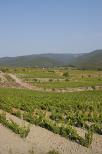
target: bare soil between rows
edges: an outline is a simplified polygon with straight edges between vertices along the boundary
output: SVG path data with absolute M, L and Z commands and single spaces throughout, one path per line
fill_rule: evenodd
M 76 143 L 64 138 L 59 135 L 53 133 L 45 129 L 38 126 L 32 125 L 30 125 L 30 131 L 28 135 L 25 139 L 20 138 L 20 136 L 14 133 L 10 130 L 6 128 L 0 124 L 0 154 L 29 154 L 32 149 L 35 153 L 33 154 L 45 154 L 49 151 L 54 149 L 54 150 L 59 152 L 61 154 L 98 154 L 102 154 L 102 136 L 100 135 L 94 134 L 94 137 L 92 145 L 88 148 L 82 146 Z M 18 118 L 8 113 L 6 113 L 7 119 L 11 119 L 20 125 L 26 125 L 26 127 L 29 123 Z M 78 131 L 82 136 L 84 132 L 82 129 L 77 128 Z

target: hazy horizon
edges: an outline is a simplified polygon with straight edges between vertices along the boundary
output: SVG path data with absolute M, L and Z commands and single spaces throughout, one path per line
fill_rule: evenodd
M 21 54 L 13 56 L 14 55 L 9 56 L 5 56 L 1 57 L 0 58 L 13 57 L 27 56 L 32 55 L 38 55 L 51 54 L 81 54 L 90 53 L 94 51 L 101 50 L 102 50 L 102 49 L 94 49 L 96 50 L 85 52 L 47 52 L 49 53 L 45 52 L 43 52 L 39 53 L 41 52 L 37 53 L 31 53 L 30 55 L 28 51 L 28 54 Z
M 90 52 L 97 49 L 102 49 L 102 42 L 101 44 L 102 36 L 102 21 L 101 17 L 102 15 L 102 11 L 101 7 L 102 5 L 102 1 L 92 0 L 88 0 L 84 1 L 80 0 L 75 1 L 75 0 L 69 1 L 71 0 L 50 0 L 52 1 L 44 0 L 17 0 L 18 1 L 10 0 L 0 0 L 0 57 L 12 57 L 26 55 L 46 53 L 85 53 Z

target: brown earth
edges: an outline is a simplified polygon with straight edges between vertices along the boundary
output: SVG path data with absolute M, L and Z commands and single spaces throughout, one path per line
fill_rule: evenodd
M 0 154 L 29 154 L 32 149 L 35 153 L 33 154 L 45 154 L 49 151 L 54 149 L 54 150 L 59 152 L 61 154 L 102 154 L 102 136 L 94 134 L 94 137 L 93 142 L 90 148 L 87 148 L 80 145 L 76 143 L 62 137 L 47 130 L 43 128 L 33 125 L 30 126 L 30 131 L 26 139 L 23 139 L 21 138 L 10 130 L 0 125 Z M 28 122 L 26 122 L 8 113 L 6 113 L 7 117 L 7 119 L 11 119 L 17 123 L 21 125 L 25 125 L 28 126 Z M 82 136 L 84 135 L 84 131 L 81 129 L 77 128 L 78 133 Z

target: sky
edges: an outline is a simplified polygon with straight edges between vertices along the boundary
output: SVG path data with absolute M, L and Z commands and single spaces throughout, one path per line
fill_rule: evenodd
M 96 49 L 102 49 L 102 0 L 0 0 L 0 57 L 11 56 L 16 56 L 33 54 L 46 53 L 78 53 L 89 52 Z

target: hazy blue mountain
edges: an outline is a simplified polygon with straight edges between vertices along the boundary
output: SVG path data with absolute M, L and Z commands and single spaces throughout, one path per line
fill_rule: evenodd
M 71 54 L 40 54 L 38 55 L 30 55 L 26 56 L 12 57 L 8 57 L 0 58 L 0 65 L 3 66 L 13 66 L 17 67 L 15 66 L 20 67 L 20 66 L 23 67 L 27 67 L 32 66 L 30 67 L 37 66 L 41 66 L 39 67 L 46 66 L 46 67 L 61 66 L 66 65 L 71 63 L 72 59 L 74 59 L 75 55 Z
M 8 57 L 0 58 L 0 66 L 5 66 L 22 67 L 34 67 L 36 66 L 41 67 L 45 66 L 46 67 L 63 66 L 67 66 L 72 65 L 79 68 L 92 69 L 102 69 L 102 50 L 96 50 L 94 51 L 89 53 L 81 54 L 49 54 L 40 54 L 30 55 L 15 57 Z

